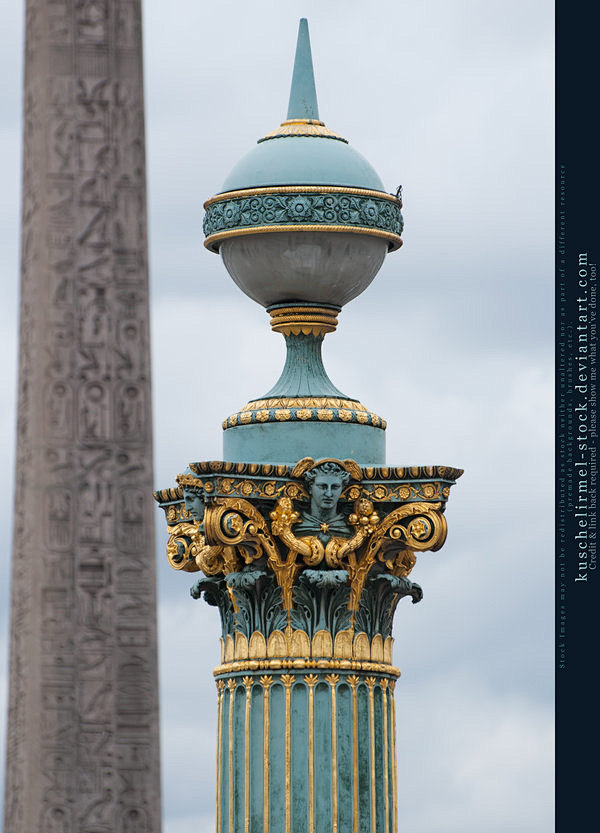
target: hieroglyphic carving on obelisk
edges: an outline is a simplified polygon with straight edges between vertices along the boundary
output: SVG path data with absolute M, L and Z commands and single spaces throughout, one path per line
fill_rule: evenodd
M 11 650 L 4 833 L 158 833 L 160 817 L 154 546 L 153 541 L 150 373 L 148 308 L 144 126 L 140 0 L 27 0 L 25 68 L 21 311 L 17 461 L 12 592 Z

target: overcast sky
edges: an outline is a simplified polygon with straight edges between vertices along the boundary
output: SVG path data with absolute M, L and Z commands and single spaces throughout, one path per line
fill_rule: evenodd
M 421 554 L 411 577 L 425 588 L 422 604 L 400 603 L 395 622 L 395 661 L 404 673 L 395 691 L 398 714 L 399 814 L 402 833 L 547 833 L 553 826 L 553 542 L 552 528 L 553 330 L 553 4 L 550 0 L 286 1 L 145 0 L 144 11 L 156 487 L 170 486 L 189 461 L 221 457 L 221 419 L 268 389 L 278 377 L 284 358 L 284 340 L 270 331 L 267 313 L 237 290 L 219 259 L 202 248 L 203 201 L 218 191 L 234 162 L 286 116 L 298 19 L 308 16 L 321 119 L 370 160 L 390 192 L 404 185 L 404 248 L 389 257 L 372 286 L 341 312 L 338 331 L 325 339 L 325 363 L 334 384 L 388 420 L 387 459 L 391 465 L 446 464 L 466 469 L 448 501 L 449 540 L 440 552 Z M 162 516 L 158 540 L 164 833 L 202 833 L 214 829 L 214 729 L 216 702 L 212 670 L 219 660 L 217 611 L 189 598 L 190 578 L 167 567 Z M 3 290 L 0 437 L 2 459 L 0 633 L 2 692 L 5 688 L 9 559 L 11 533 L 16 375 L 22 55 L 22 2 L 11 2 L 0 11 L 0 183 L 0 266 Z

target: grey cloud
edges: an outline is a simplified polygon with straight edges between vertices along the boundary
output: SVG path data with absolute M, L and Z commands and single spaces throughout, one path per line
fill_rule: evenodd
M 266 313 L 234 288 L 219 259 L 202 249 L 202 202 L 217 191 L 235 161 L 285 116 L 298 16 L 309 16 L 321 117 L 370 159 L 390 190 L 404 184 L 406 228 L 404 248 L 390 258 L 370 289 L 341 313 L 339 331 L 325 339 L 325 363 L 334 382 L 388 418 L 388 459 L 393 463 L 443 463 L 466 468 L 448 504 L 449 539 L 441 553 L 421 555 L 413 576 L 426 588 L 422 604 L 401 606 L 396 626 L 396 659 L 405 672 L 397 687 L 401 826 L 412 833 L 431 831 L 546 833 L 552 823 L 552 496 L 552 369 L 552 5 L 546 0 L 431 0 L 419 4 L 339 2 L 180 3 L 168 9 L 158 0 L 145 0 L 144 9 L 153 324 L 156 486 L 168 486 L 191 459 L 213 459 L 221 455 L 221 419 L 273 384 L 283 366 L 283 340 L 270 332 Z M 212 827 L 215 697 L 212 669 L 218 660 L 216 611 L 188 597 L 190 579 L 166 567 L 164 526 L 158 537 L 165 833 L 194 833 Z M 0 262 L 4 277 L 2 411 L 2 571 L 7 577 L 12 505 L 19 190 L 21 3 L 2 10 L 0 145 L 4 184 Z M 3 581 L 0 614 L 7 623 L 8 587 Z

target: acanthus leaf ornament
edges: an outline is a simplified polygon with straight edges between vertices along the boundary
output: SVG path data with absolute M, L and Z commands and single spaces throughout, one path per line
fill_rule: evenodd
M 278 558 L 278 551 L 263 515 L 248 501 L 241 498 L 215 498 L 207 508 L 204 523 L 207 542 L 215 546 L 222 546 L 227 553 L 227 558 L 224 569 L 225 573 L 237 572 L 244 564 L 248 565 L 266 555 L 268 559 Z
M 354 622 L 356 630 L 365 632 L 372 639 L 376 634 L 380 634 L 384 639 L 391 636 L 393 619 L 396 607 L 401 598 L 410 595 L 414 603 L 420 601 L 423 595 L 421 587 L 417 584 L 405 578 L 383 573 L 378 573 L 367 579 L 360 599 L 359 608 L 355 616 Z
M 206 602 L 210 605 L 218 608 L 221 617 L 222 633 L 223 639 L 234 634 L 234 606 L 227 585 L 222 576 L 218 577 L 212 576 L 203 576 L 197 580 L 190 590 L 190 595 L 195 599 L 200 599 L 203 594 Z
M 293 589 L 293 609 L 290 616 L 292 627 L 305 631 L 311 639 L 318 630 L 327 630 L 334 636 L 339 632 L 349 628 L 351 624 L 352 613 L 348 608 L 349 591 L 347 573 L 343 570 L 318 570 L 306 569 L 301 574 Z
M 236 573 L 230 573 L 226 579 L 228 587 L 235 600 L 236 607 L 235 616 L 235 629 L 245 635 L 249 640 L 253 632 L 260 631 L 267 639 L 275 630 L 282 630 L 287 625 L 287 614 L 282 605 L 282 593 L 281 588 L 276 582 L 272 574 L 262 570 L 248 570 Z

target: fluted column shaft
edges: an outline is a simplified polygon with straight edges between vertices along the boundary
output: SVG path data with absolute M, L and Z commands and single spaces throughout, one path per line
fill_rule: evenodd
M 393 675 L 330 673 L 319 669 L 317 673 L 291 672 L 220 675 L 217 680 L 218 696 L 218 766 L 217 833 L 318 833 L 329 830 L 335 833 L 392 833 L 395 829 L 396 812 Z

